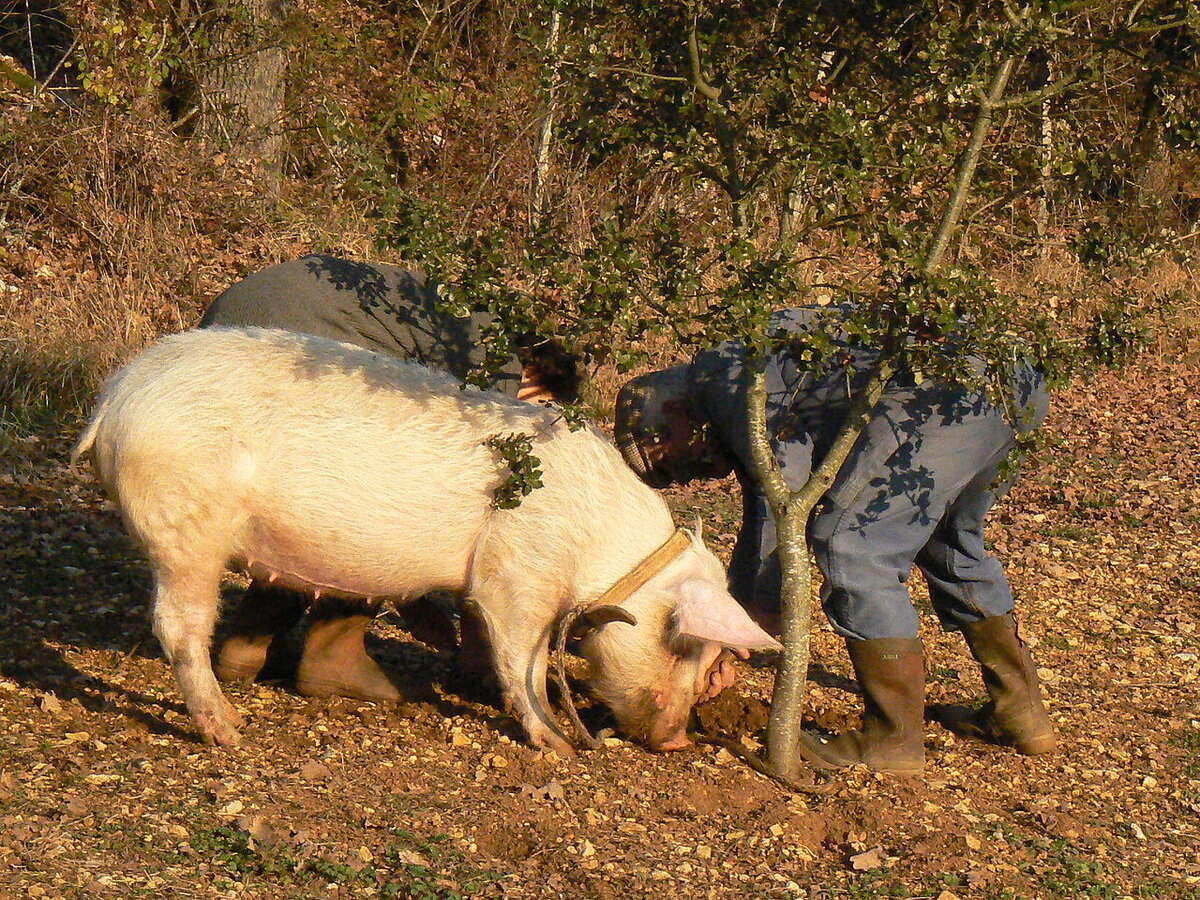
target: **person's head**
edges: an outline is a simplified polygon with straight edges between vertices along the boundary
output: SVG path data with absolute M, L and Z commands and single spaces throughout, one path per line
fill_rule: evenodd
M 616 443 L 626 462 L 643 481 L 652 486 L 660 488 L 672 483 L 683 484 L 697 478 L 722 477 L 732 471 L 732 462 L 711 436 L 711 422 L 693 403 L 690 387 L 690 365 L 680 365 L 632 379 L 620 390 L 617 400 L 615 430 Z
M 518 356 L 523 372 L 522 383 L 518 393 L 518 399 L 536 403 L 552 402 L 563 403 L 572 403 L 578 400 L 581 381 L 577 360 L 559 341 L 534 335 L 526 335 L 518 340 Z

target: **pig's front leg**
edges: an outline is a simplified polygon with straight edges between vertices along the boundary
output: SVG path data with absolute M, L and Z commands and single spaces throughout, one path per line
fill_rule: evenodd
M 551 713 L 547 695 L 547 669 L 550 639 L 553 631 L 553 623 L 540 623 L 527 616 L 512 615 L 499 618 L 488 614 L 486 600 L 479 604 L 492 639 L 494 659 L 497 675 L 506 700 L 513 713 L 518 716 L 533 745 L 552 750 L 564 757 L 574 756 L 574 750 L 562 733 Z

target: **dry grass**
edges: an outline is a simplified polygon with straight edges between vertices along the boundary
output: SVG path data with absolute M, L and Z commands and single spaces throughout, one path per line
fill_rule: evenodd
M 157 336 L 192 326 L 211 297 L 246 273 L 317 248 L 364 254 L 370 229 L 359 213 L 325 209 L 308 211 L 284 203 L 274 208 L 265 203 L 250 171 L 196 154 L 171 134 L 165 123 L 152 116 L 119 117 L 103 110 L 69 111 L 48 106 L 31 108 L 9 107 L 0 112 L 0 228 L 0 421 L 8 437 L 74 419 L 105 375 Z

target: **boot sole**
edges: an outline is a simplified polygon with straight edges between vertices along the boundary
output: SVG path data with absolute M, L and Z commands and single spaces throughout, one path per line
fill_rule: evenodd
M 1033 756 L 1046 754 L 1055 750 L 1058 742 L 1054 734 L 1031 738 L 1027 738 L 1012 742 L 1008 745 L 1023 755 Z
M 814 768 L 824 771 L 834 771 L 861 766 L 871 771 L 885 774 L 908 775 L 919 775 L 924 773 L 924 761 L 884 766 L 877 766 L 861 760 L 848 761 L 844 763 L 834 763 L 821 756 L 802 737 L 798 747 L 802 758 Z
M 376 703 L 392 703 L 401 702 L 405 699 L 398 690 L 392 695 L 375 694 L 367 691 L 359 690 L 340 684 L 309 681 L 299 682 L 295 683 L 297 692 L 303 696 L 320 699 L 336 696 Z

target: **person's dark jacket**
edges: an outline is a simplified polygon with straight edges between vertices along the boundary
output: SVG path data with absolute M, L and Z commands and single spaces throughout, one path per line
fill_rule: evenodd
M 271 266 L 232 285 L 212 302 L 198 326 L 268 327 L 331 338 L 437 368 L 464 380 L 481 369 L 486 358 L 480 335 L 491 318 L 484 312 L 460 318 L 438 308 L 438 287 L 416 273 L 395 266 L 357 262 L 324 255 L 313 255 Z M 488 382 L 492 388 L 515 397 L 521 384 L 521 364 L 512 356 Z

